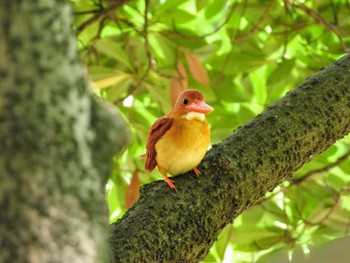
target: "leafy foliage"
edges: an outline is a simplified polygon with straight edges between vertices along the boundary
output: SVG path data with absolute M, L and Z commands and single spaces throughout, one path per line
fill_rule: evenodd
M 127 151 L 121 156 L 115 158 L 111 179 L 108 183 L 106 195 L 110 210 L 110 222 L 114 221 L 124 213 L 137 193 L 139 181 L 143 184 L 162 178 L 155 172 L 146 177 L 141 156 L 144 152 L 148 129 L 155 120 L 169 111 L 178 92 L 191 86 L 206 93 L 207 100 L 216 110 L 208 116 L 212 132 L 211 143 L 218 143 L 240 125 L 246 122 L 300 83 L 307 77 L 346 53 L 350 44 L 350 6 L 348 1 L 342 0 L 319 1 L 259 0 L 248 1 L 244 0 L 231 1 L 215 0 L 162 0 L 110 1 L 75 0 L 76 26 L 82 56 L 86 63 L 93 84 L 94 92 L 103 99 L 117 106 L 129 124 L 134 137 Z M 293 180 L 282 184 L 224 230 L 204 262 L 265 262 L 279 254 L 289 260 L 295 255 L 307 255 L 313 248 L 331 240 L 349 234 L 350 218 L 350 158 L 350 137 L 348 136 L 308 164 L 296 174 Z

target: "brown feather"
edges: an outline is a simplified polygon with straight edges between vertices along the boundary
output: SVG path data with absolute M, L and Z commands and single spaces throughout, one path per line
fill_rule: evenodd
M 173 121 L 173 119 L 168 117 L 169 116 L 164 116 L 156 121 L 152 126 L 149 133 L 148 137 L 148 141 L 146 147 L 147 152 L 146 153 L 146 157 L 145 168 L 147 172 L 151 172 L 157 165 L 156 157 L 157 153 L 155 147 L 156 144 L 163 135 L 169 130 L 172 125 Z

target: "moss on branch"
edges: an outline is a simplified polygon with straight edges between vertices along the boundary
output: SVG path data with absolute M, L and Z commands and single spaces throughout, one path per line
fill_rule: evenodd
M 198 178 L 191 172 L 174 178 L 178 191 L 172 191 L 162 180 L 142 187 L 140 200 L 118 221 L 111 226 L 112 257 L 114 262 L 198 262 L 205 257 L 221 230 L 241 213 L 282 182 L 291 178 L 292 174 L 315 156 L 328 148 L 336 141 L 350 132 L 350 55 L 346 55 L 334 63 L 318 72 L 253 119 L 235 131 L 227 138 L 210 150 L 199 167 L 203 174 Z

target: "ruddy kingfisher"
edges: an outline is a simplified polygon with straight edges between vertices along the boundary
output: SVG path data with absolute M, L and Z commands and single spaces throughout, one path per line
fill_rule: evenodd
M 205 115 L 215 110 L 204 102 L 205 98 L 201 92 L 193 89 L 189 89 L 181 92 L 172 110 L 167 114 L 156 121 L 150 129 L 146 147 L 147 151 L 146 154 L 145 169 L 149 174 L 157 166 L 158 170 L 163 176 L 168 185 L 175 190 L 174 181 L 168 178 L 168 174 L 173 176 L 185 173 L 193 169 L 194 173 L 199 176 L 201 172 L 196 168 L 203 158 L 210 142 L 210 130 Z

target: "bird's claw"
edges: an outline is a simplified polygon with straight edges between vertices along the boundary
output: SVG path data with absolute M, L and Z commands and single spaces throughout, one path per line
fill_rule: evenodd
M 164 179 L 165 181 L 169 186 L 170 188 L 171 186 L 171 188 L 176 190 L 176 188 L 173 180 L 172 180 L 167 177 Z
M 196 167 L 193 169 L 193 170 L 196 175 L 199 176 L 201 173 Z

